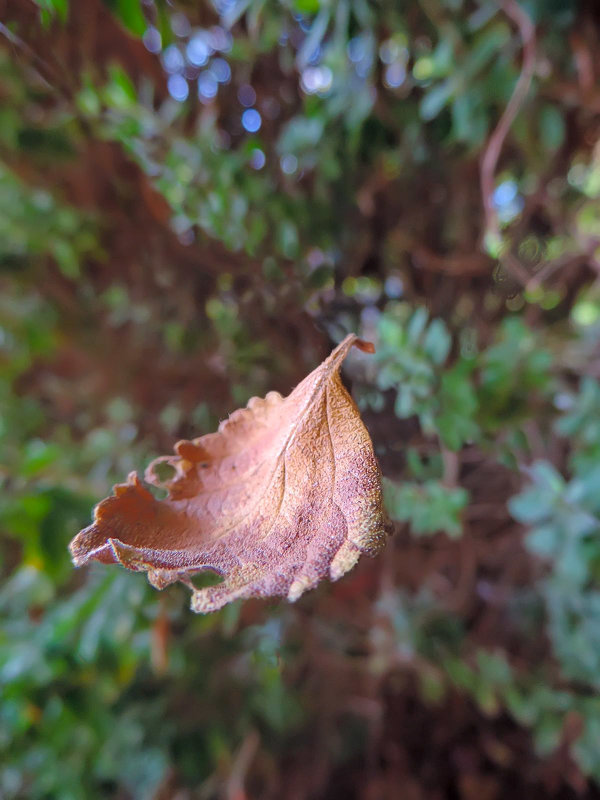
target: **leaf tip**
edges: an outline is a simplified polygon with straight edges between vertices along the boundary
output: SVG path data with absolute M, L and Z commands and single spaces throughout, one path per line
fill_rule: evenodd
M 333 351 L 329 357 L 324 363 L 324 365 L 332 362 L 338 364 L 346 357 L 353 346 L 364 352 L 372 354 L 375 353 L 375 347 L 373 343 L 359 338 L 355 333 L 350 333 L 345 337 Z
M 316 582 L 313 577 L 306 575 L 302 575 L 295 579 L 291 584 L 287 594 L 287 598 L 289 602 L 295 602 L 308 590 L 314 588 Z
M 361 552 L 359 548 L 351 542 L 347 540 L 334 557 L 330 566 L 330 577 L 332 581 L 336 581 L 349 571 L 355 566 L 359 559 Z
M 356 338 L 353 343 L 358 349 L 366 353 L 373 354 L 376 352 L 375 345 L 371 342 L 357 338 Z

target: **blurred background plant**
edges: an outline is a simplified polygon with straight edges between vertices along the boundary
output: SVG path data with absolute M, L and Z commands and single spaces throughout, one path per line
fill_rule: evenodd
M 600 11 L 594 0 L 418 0 L 403 4 L 357 0 L 215 0 L 201 4 L 174 0 L 5 0 L 0 7 L 0 565 L 0 796 L 8 798 L 366 798 L 600 798 Z M 352 355 L 345 375 L 373 437 L 384 475 L 386 505 L 396 529 L 385 552 L 334 585 L 323 585 L 296 604 L 247 602 L 205 618 L 190 614 L 185 590 L 153 591 L 142 576 L 103 566 L 73 572 L 65 546 L 112 484 L 181 438 L 201 435 L 254 394 L 290 390 L 351 329 L 377 344 L 377 356 Z

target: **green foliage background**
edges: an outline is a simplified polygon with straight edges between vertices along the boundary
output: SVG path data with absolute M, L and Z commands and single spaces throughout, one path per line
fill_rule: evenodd
M 361 0 L 217 0 L 210 2 L 16 0 L 3 6 L 0 34 L 0 798 L 365 798 L 600 797 L 600 18 L 594 1 L 420 0 L 404 4 Z M 157 593 L 140 576 L 100 565 L 75 573 L 65 548 L 111 485 L 181 438 L 203 434 L 251 396 L 276 388 L 286 393 L 350 330 L 376 343 L 376 357 L 354 353 L 345 372 L 380 456 L 393 535 L 385 552 L 335 585 L 324 585 L 296 604 L 247 602 L 205 618 L 191 615 L 182 586 Z M 527 63 L 527 46 L 534 51 L 533 74 L 493 169 L 493 197 L 482 197 L 480 175 L 493 138 Z

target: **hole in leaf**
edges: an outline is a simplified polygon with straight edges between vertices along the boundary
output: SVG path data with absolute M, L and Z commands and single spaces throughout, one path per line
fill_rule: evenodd
M 150 492 L 154 498 L 158 500 L 163 500 L 165 499 L 170 495 L 167 489 L 150 484 L 149 483 L 146 487 Z
M 155 463 L 152 470 L 157 480 L 163 484 L 170 482 L 176 476 L 176 471 L 174 467 L 166 461 Z
M 200 589 L 218 585 L 224 582 L 225 578 L 218 573 L 209 569 L 208 569 L 197 572 L 191 576 L 192 582 L 195 588 Z

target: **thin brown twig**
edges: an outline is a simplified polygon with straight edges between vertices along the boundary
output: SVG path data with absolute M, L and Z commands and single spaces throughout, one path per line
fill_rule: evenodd
M 224 796 L 227 800 L 247 800 L 248 796 L 244 788 L 244 784 L 247 772 L 256 754 L 260 744 L 260 738 L 257 730 L 251 729 L 244 739 L 236 755 L 228 778 L 225 785 Z
M 526 287 L 528 291 L 532 291 L 538 288 L 550 277 L 556 272 L 565 268 L 583 264 L 589 259 L 588 253 L 570 253 L 548 262 L 537 272 L 529 280 Z
M 480 166 L 480 182 L 485 215 L 485 233 L 498 241 L 500 240 L 500 230 L 497 212 L 494 203 L 495 172 L 504 142 L 513 123 L 527 96 L 535 70 L 536 52 L 535 26 L 529 16 L 515 0 L 501 0 L 500 6 L 504 12 L 517 26 L 522 41 L 523 51 L 523 60 L 520 74 L 510 99 L 498 123 L 489 138 L 482 156 Z M 529 279 L 528 273 L 516 259 L 509 254 L 501 259 L 508 270 L 521 284 L 526 285 Z
M 46 62 L 25 42 L 16 34 L 12 31 L 4 24 L 0 21 L 0 35 L 4 37 L 14 48 L 20 50 L 27 55 L 30 60 L 31 64 L 35 65 L 33 68 L 40 79 L 48 89 L 54 88 L 52 83 L 47 76 L 50 70 Z
M 6 39 L 14 49 L 15 54 L 20 53 L 26 58 L 28 67 L 34 72 L 47 89 L 57 92 L 64 99 L 70 99 L 72 94 L 69 88 L 60 77 L 64 72 L 58 64 L 53 64 L 49 61 L 38 54 L 35 49 L 3 23 L 0 21 L 0 35 Z

